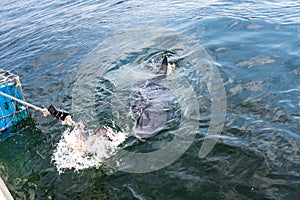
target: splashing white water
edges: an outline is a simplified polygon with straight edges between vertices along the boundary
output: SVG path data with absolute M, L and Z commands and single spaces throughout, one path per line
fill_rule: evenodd
M 128 134 L 122 133 L 115 134 L 111 128 L 104 127 L 106 132 L 105 134 L 94 133 L 90 130 L 84 130 L 84 123 L 75 123 L 73 130 L 67 129 L 63 134 L 53 154 L 52 160 L 56 166 L 59 173 L 63 173 L 64 169 L 73 169 L 76 171 L 93 167 L 99 168 L 103 164 L 104 160 L 108 158 L 116 153 L 119 145 L 124 142 Z

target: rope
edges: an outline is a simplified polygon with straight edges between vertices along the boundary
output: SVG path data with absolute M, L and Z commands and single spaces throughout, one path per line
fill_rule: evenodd
M 41 108 L 39 107 L 22 100 L 18 99 L 19 98 L 13 97 L 17 95 L 17 89 L 20 88 L 20 91 L 23 99 L 25 100 L 25 99 L 21 85 L 20 81 L 19 81 L 18 77 L 14 77 L 15 87 L 16 85 L 15 91 L 15 95 L 13 96 L 7 94 L 0 91 L 0 95 L 1 95 L 10 99 L 16 102 L 18 102 L 25 105 L 27 113 L 28 113 L 28 107 L 32 108 L 43 113 L 44 116 L 46 116 L 50 114 L 48 110 L 45 108 Z M 0 131 L 1 131 L 5 130 L 14 119 L 15 115 L 17 111 L 16 109 L 16 105 L 13 101 L 12 103 L 14 107 L 14 113 L 12 114 L 10 122 L 5 125 L 5 127 L 1 128 Z M 2 115 L 4 115 L 2 109 L 1 110 Z
M 26 101 L 25 98 L 21 84 L 21 83 L 18 76 L 14 77 L 14 79 L 17 89 L 19 86 L 22 97 L 23 101 Z M 28 110 L 28 107 L 26 107 L 27 114 L 28 112 L 29 114 Z M 16 97 L 16 94 L 15 95 Z
M 44 116 L 50 115 L 51 113 L 47 110 L 49 109 L 39 107 L 22 100 L 21 100 L 17 98 L 7 94 L 0 91 L 0 95 L 1 95 L 10 99 L 16 102 L 18 102 L 27 106 L 26 109 L 28 111 L 27 107 L 33 108 L 35 110 L 42 112 Z M 62 121 L 62 125 L 67 125 L 75 127 L 76 125 L 76 124 L 72 119 L 70 115 L 67 115 L 65 119 L 63 120 Z M 18 78 L 14 78 L 14 79 L 16 86 L 15 96 L 16 96 L 16 92 L 18 87 L 19 87 L 22 95 L 22 98 L 25 100 L 24 96 L 20 82 Z M 16 105 L 14 104 L 13 103 L 14 107 L 14 111 L 12 121 L 16 113 Z M 8 126 L 7 124 L 4 129 Z M 2 108 L 1 111 L 3 114 Z M 3 129 L 0 130 L 1 132 Z
M 48 110 L 45 108 L 41 108 L 39 107 L 24 101 L 9 95 L 4 93 L 0 91 L 0 95 L 4 96 L 5 97 L 9 98 L 14 101 L 21 103 L 38 111 L 42 112 L 44 116 L 46 116 L 50 114 Z
M 43 113 L 44 116 L 50 115 L 50 112 L 45 108 L 41 108 L 39 107 L 24 101 L 16 98 L 7 94 L 4 93 L 0 91 L 0 95 L 1 95 L 5 97 L 9 98 L 14 101 L 21 103 L 27 106 Z M 72 119 L 70 115 L 69 115 L 62 121 L 62 125 L 67 125 L 75 127 L 76 125 L 76 124 Z

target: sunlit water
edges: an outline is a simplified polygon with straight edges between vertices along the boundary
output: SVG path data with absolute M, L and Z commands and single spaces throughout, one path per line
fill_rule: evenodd
M 225 124 L 217 144 L 205 159 L 199 159 L 198 154 L 209 126 L 211 98 L 201 72 L 195 74 L 192 69 L 189 77 L 196 77 L 194 81 L 186 82 L 195 86 L 201 86 L 196 94 L 200 103 L 199 115 L 195 120 L 200 123 L 191 145 L 180 158 L 166 167 L 154 172 L 135 174 L 119 171 L 109 165 L 110 161 L 100 166 L 103 160 L 99 160 L 85 169 L 75 171 L 67 162 L 61 162 L 62 168 L 58 168 L 54 158 L 60 148 L 68 154 L 71 148 L 83 155 L 81 144 L 72 146 L 67 136 L 72 133 L 73 128 L 64 126 L 51 117 L 44 118 L 38 111 L 31 114 L 37 124 L 28 127 L 23 131 L 0 143 L 0 173 L 14 197 L 20 199 L 189 199 L 299 199 L 300 174 L 299 129 L 300 110 L 299 61 L 300 21 L 299 12 L 300 4 L 296 1 L 278 1 L 274 0 L 250 1 L 104 1 L 100 3 L 92 1 L 9 1 L 5 0 L 0 2 L 0 54 L 1 68 L 8 69 L 19 75 L 24 88 L 26 99 L 31 103 L 48 106 L 52 103 L 71 112 L 76 122 L 82 121 L 92 132 L 101 124 L 111 127 L 115 131 L 130 131 L 133 126 L 131 119 L 127 117 L 128 109 L 121 97 L 126 97 L 139 87 L 139 83 L 152 76 L 142 64 L 154 55 L 169 51 L 177 44 L 194 52 L 199 50 L 189 49 L 188 41 L 193 41 L 210 56 L 209 62 L 215 64 L 220 72 L 224 82 L 227 104 Z M 160 149 L 179 134 L 171 132 L 167 134 L 162 134 L 143 144 L 133 137 L 126 138 L 124 146 L 118 146 L 131 152 L 150 152 Z M 175 51 L 174 60 L 184 57 L 179 66 L 169 78 L 187 77 L 186 71 L 179 71 L 194 63 L 180 51 Z M 189 39 L 179 42 L 174 38 L 167 48 L 159 48 L 160 44 L 166 44 L 161 30 Z M 95 92 L 92 100 L 73 98 L 92 88 Z M 81 85 L 79 79 L 82 77 L 97 76 L 90 82 Z M 112 151 L 112 161 L 118 161 L 120 155 Z M 103 152 L 102 146 L 92 152 Z M 97 81 L 98 86 L 94 88 L 92 81 Z M 124 167 L 131 167 L 129 163 L 124 162 Z M 95 137 L 92 141 L 101 140 L 101 137 Z M 133 30 L 140 30 L 133 34 L 128 34 Z M 202 60 L 204 56 L 199 56 L 197 62 Z M 168 84 L 170 88 L 177 88 L 172 84 Z M 89 162 L 81 160 L 84 166 Z M 103 88 L 108 89 L 103 96 Z M 79 160 L 88 157 L 78 156 Z M 122 85 L 130 90 L 123 90 Z

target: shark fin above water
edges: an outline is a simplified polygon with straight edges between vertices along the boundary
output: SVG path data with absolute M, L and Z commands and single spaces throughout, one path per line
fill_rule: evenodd
M 158 74 L 167 75 L 168 67 L 168 61 L 167 56 L 164 56 L 164 58 L 162 62 L 161 66 L 158 72 L 156 73 Z

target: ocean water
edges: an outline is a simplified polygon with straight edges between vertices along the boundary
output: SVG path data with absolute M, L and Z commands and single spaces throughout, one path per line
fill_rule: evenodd
M 275 0 L 249 1 L 195 1 L 156 1 L 65 1 L 59 0 L 45 1 L 33 0 L 27 1 L 1 0 L 0 5 L 0 54 L 1 68 L 11 71 L 20 76 L 27 101 L 42 106 L 56 105 L 70 112 L 76 121 L 83 121 L 91 130 L 102 124 L 129 131 L 131 121 L 127 117 L 126 98 L 139 82 L 152 76 L 145 72 L 142 63 L 156 55 L 167 53 L 179 66 L 168 80 L 169 86 L 180 95 L 188 97 L 189 91 L 195 91 L 195 98 L 181 99 L 184 113 L 200 112 L 189 116 L 192 120 L 183 121 L 180 131 L 162 134 L 146 143 L 142 143 L 132 137 L 127 143 L 129 152 L 151 152 L 165 147 L 178 137 L 185 141 L 190 139 L 186 129 L 193 135 L 186 150 L 176 159 L 161 167 L 151 166 L 153 170 L 141 173 L 142 169 L 148 169 L 146 165 L 127 162 L 117 170 L 106 163 L 98 167 L 92 167 L 82 170 L 66 169 L 60 174 L 52 158 L 58 144 L 67 128 L 51 117 L 44 117 L 36 111 L 31 111 L 35 123 L 0 143 L 0 173 L 15 199 L 218 199 L 299 199 L 300 173 L 300 58 L 300 3 L 296 1 L 279 1 Z M 199 152 L 209 131 L 214 129 L 211 123 L 215 113 L 225 115 L 217 142 L 204 158 L 199 158 Z M 215 80 L 206 81 L 205 70 L 216 69 Z M 215 89 L 216 80 L 221 78 L 226 97 Z M 226 105 L 224 113 L 215 112 L 213 105 Z M 122 161 L 123 152 L 116 156 L 112 161 Z M 190 121 L 197 122 L 197 128 L 191 131 Z M 187 86 L 180 90 L 183 84 L 176 85 L 178 79 Z M 189 106 L 198 104 L 199 109 Z M 99 84 L 94 91 L 90 89 Z M 192 85 L 194 89 L 190 90 L 188 85 Z M 134 174 L 134 168 L 140 172 Z

